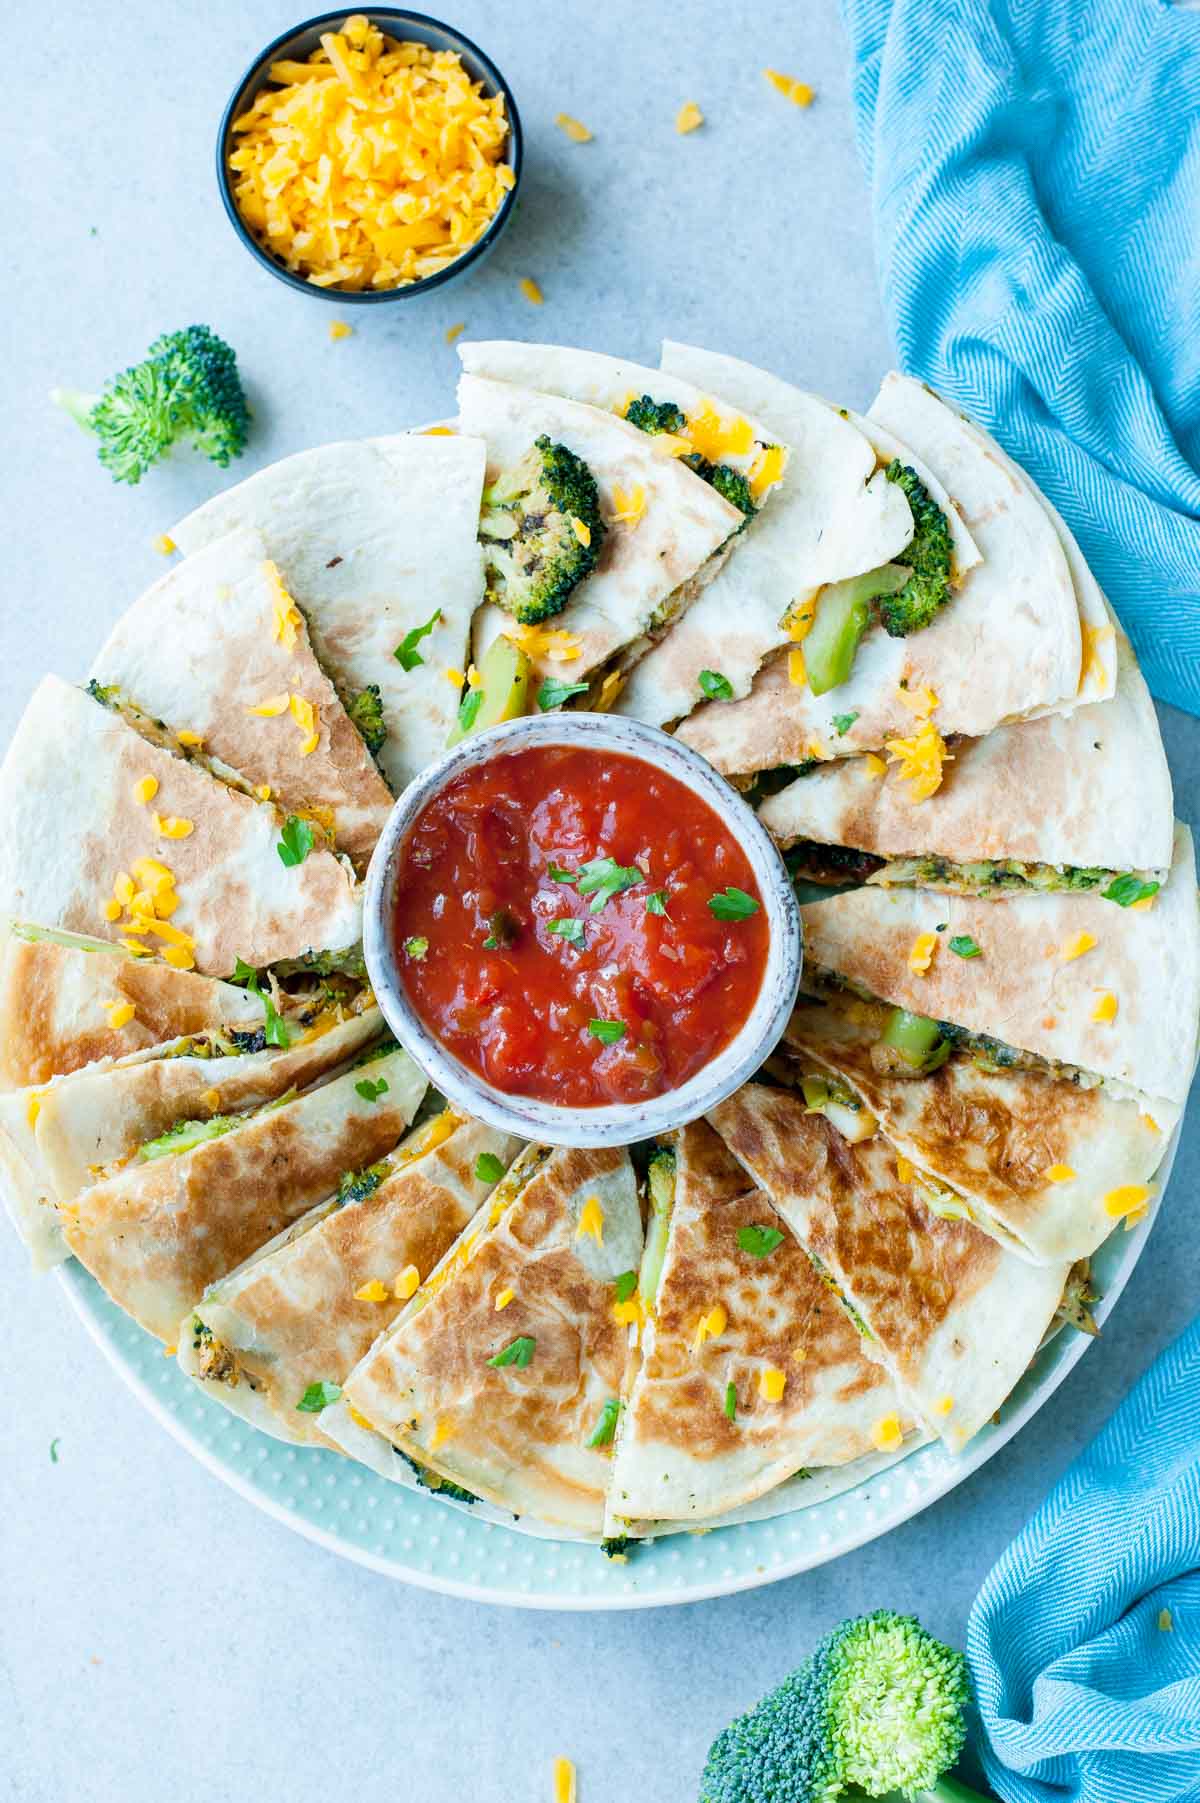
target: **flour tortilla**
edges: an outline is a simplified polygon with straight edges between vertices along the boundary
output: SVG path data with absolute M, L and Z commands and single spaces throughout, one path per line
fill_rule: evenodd
M 875 1452 L 871 1429 L 901 1407 L 883 1367 L 866 1356 L 866 1343 L 788 1229 L 766 1257 L 756 1257 L 738 1245 L 739 1230 L 776 1226 L 775 1211 L 704 1121 L 684 1127 L 676 1142 L 677 1174 L 668 1245 L 636 1376 L 621 1416 L 608 1499 L 607 1533 L 620 1534 L 629 1520 L 702 1521 L 753 1501 L 804 1467 L 839 1465 Z M 697 1322 L 718 1303 L 727 1310 L 727 1324 L 721 1335 L 695 1346 Z M 779 1402 L 763 1399 L 758 1376 L 769 1367 L 785 1373 L 786 1387 Z M 735 1386 L 735 1415 L 729 1419 L 728 1385 Z
M 475 1121 L 446 1112 L 413 1131 L 387 1159 L 388 1173 L 372 1194 L 340 1207 L 334 1197 L 319 1204 L 274 1246 L 265 1248 L 209 1290 L 179 1325 L 179 1364 L 211 1397 L 275 1437 L 298 1443 L 332 1444 L 321 1430 L 322 1414 L 298 1410 L 298 1403 L 312 1383 L 340 1384 L 404 1306 L 394 1293 L 397 1276 L 411 1265 L 428 1275 L 486 1199 L 493 1185 L 479 1180 L 475 1170 L 481 1156 L 509 1163 L 521 1143 Z M 386 1291 L 383 1300 L 359 1298 L 355 1292 L 377 1281 Z
M 111 1062 L 185 1036 L 206 1033 L 255 1032 L 264 1023 L 264 1003 L 249 990 L 133 955 L 122 947 L 24 922 L 0 922 L 0 1092 L 46 1084 L 56 1075 L 66 1075 L 94 1064 Z M 110 1008 L 131 1002 L 134 1014 L 118 1028 L 110 1024 Z
M 387 1093 L 372 1101 L 356 1091 L 363 1074 L 353 1070 L 280 1106 L 252 1116 L 242 1126 L 186 1152 L 137 1165 L 85 1191 L 62 1211 L 69 1247 L 121 1308 L 165 1342 L 172 1343 L 180 1320 L 208 1288 L 335 1190 L 342 1173 L 368 1166 L 393 1148 L 414 1116 L 426 1086 L 425 1078 L 404 1052 L 397 1050 L 370 1064 L 366 1071 L 373 1082 L 387 1081 Z
M 898 395 L 883 417 L 874 405 L 865 419 L 902 441 L 948 492 L 982 558 L 930 627 L 901 640 L 874 628 L 864 636 L 848 680 L 820 697 L 789 682 L 786 651 L 765 664 L 747 700 L 729 705 L 707 704 L 681 730 L 681 736 L 729 775 L 802 762 L 810 756 L 841 757 L 882 747 L 887 738 L 911 734 L 915 715 L 900 699 L 902 679 L 911 693 L 930 686 L 938 698 L 934 721 L 941 733 L 981 737 L 1002 723 L 1045 711 L 1068 712 L 1079 700 L 1083 645 L 1079 605 L 1066 551 L 1041 500 L 1015 466 L 959 415 L 919 384 L 889 376 L 881 393 Z
M 736 359 L 668 341 L 663 350 L 664 379 L 684 378 L 759 417 L 791 451 L 789 467 L 767 513 L 746 532 L 744 548 L 718 574 L 685 618 L 639 666 L 618 701 L 616 710 L 660 726 L 689 714 L 701 701 L 700 671 L 719 670 L 738 698 L 747 696 L 763 660 L 789 640 L 784 618 L 797 603 L 811 599 L 823 585 L 857 575 L 901 557 L 913 534 L 912 514 L 902 489 L 887 480 L 880 465 L 893 453 L 872 443 L 872 429 L 814 396 Z M 951 519 L 958 568 L 962 574 L 979 561 L 979 553 L 952 507 L 923 468 L 920 472 Z
M 824 1002 L 802 1001 L 787 1030 L 786 1044 L 799 1072 L 833 1075 L 849 1086 L 876 1117 L 895 1148 L 952 1195 L 938 1204 L 963 1213 L 1007 1247 L 1036 1263 L 1053 1264 L 1087 1258 L 1115 1228 L 1104 1197 L 1124 1186 L 1148 1184 L 1161 1162 L 1181 1111 L 1175 1103 L 1155 1099 L 1152 1112 L 1134 1097 L 1114 1095 L 1103 1085 L 1084 1087 L 1035 1069 L 984 1070 L 968 1052 L 954 1051 L 939 1069 L 922 1078 L 879 1075 L 869 1055 L 884 1013 L 847 995 L 833 994 Z
M 863 888 L 803 906 L 807 967 L 837 975 L 862 992 L 1127 1086 L 1145 1097 L 1184 1104 L 1192 1080 L 1200 1015 L 1200 930 L 1193 845 L 1189 829 L 1177 824 L 1171 875 L 1148 909 L 1121 907 L 1096 893 L 1015 895 L 1000 906 L 975 898 L 908 889 Z M 929 970 L 914 973 L 907 962 L 915 940 L 923 932 L 934 934 L 936 947 Z M 948 949 L 955 936 L 971 936 L 981 955 L 964 959 Z M 1096 1022 L 1092 1017 L 1103 995 L 1117 996 L 1116 1020 Z M 1067 958 L 1083 933 L 1096 941 L 1083 955 Z
M 258 968 L 310 951 L 347 949 L 361 939 L 361 905 L 350 873 L 330 851 L 314 850 L 300 865 L 287 869 L 277 853 L 282 818 L 270 804 L 251 801 L 198 766 L 144 740 L 122 717 L 56 677 L 47 675 L 33 693 L 0 770 L 0 914 L 115 942 L 131 930 L 104 917 L 117 875 L 145 856 L 163 862 L 175 875 L 179 904 L 168 925 L 193 937 L 195 967 L 204 974 L 228 976 L 240 957 Z M 194 828 L 186 838 L 164 839 L 154 828 L 155 813 L 189 820 Z M 133 788 L 143 776 L 154 776 L 159 788 L 149 805 L 136 801 Z
M 607 1448 L 586 1446 L 606 1405 L 622 1394 L 629 1352 L 628 1331 L 613 1319 L 614 1279 L 640 1263 L 642 1231 L 635 1176 L 626 1150 L 530 1149 L 395 1323 L 346 1381 L 345 1401 L 391 1443 L 438 1474 L 509 1510 L 583 1533 L 600 1534 L 611 1459 Z M 523 1336 L 535 1341 L 529 1365 L 494 1368 L 487 1361 Z M 603 1243 L 579 1231 L 584 1207 L 594 1197 L 601 1206 Z M 495 1302 L 510 1288 L 514 1298 L 500 1311 Z
M 717 1107 L 709 1119 L 809 1252 L 818 1259 L 865 1325 L 907 1405 L 956 1452 L 996 1413 L 1033 1358 L 1058 1308 L 1070 1266 L 1031 1266 L 965 1220 L 947 1221 L 931 1212 L 912 1183 L 900 1180 L 894 1149 L 881 1135 L 853 1146 L 793 1093 L 750 1084 Z
M 239 527 L 257 528 L 307 621 L 316 655 L 343 695 L 352 696 L 373 682 L 381 688 L 388 736 L 379 755 L 380 767 L 397 793 L 441 753 L 454 720 L 459 700 L 444 671 L 464 666 L 471 618 L 484 593 L 477 532 L 484 463 L 484 445 L 460 435 L 412 434 L 322 446 L 282 460 L 210 500 L 170 530 L 182 551 L 190 554 Z M 393 654 L 403 638 L 438 614 L 437 625 L 416 647 L 423 661 L 407 672 Z
M 270 563 L 262 534 L 242 527 L 173 566 L 121 617 L 89 673 L 102 685 L 115 685 L 141 710 L 164 721 L 169 729 L 201 734 L 205 752 L 238 773 L 252 790 L 265 784 L 284 813 L 302 813 L 315 807 L 331 811 L 333 842 L 363 868 L 390 812 L 393 797 L 314 654 L 302 619 L 288 629 L 296 639 L 290 650 L 275 628 L 280 584 L 286 593 L 287 573 Z M 289 712 L 264 718 L 251 710 L 268 699 L 293 693 L 314 704 L 319 742 L 311 752 L 301 752 L 307 736 Z
M 1153 704 L 1127 639 L 1114 635 L 1120 671 L 1116 694 L 1097 705 L 1000 728 L 981 739 L 959 741 L 944 768 L 942 785 L 931 798 L 916 803 L 893 763 L 882 778 L 862 757 L 827 763 L 798 779 L 761 804 L 759 818 L 783 847 L 800 840 L 849 847 L 891 860 L 936 856 L 957 864 L 1001 860 L 1165 875 L 1171 860 L 1174 829 L 1173 790 Z M 903 881 L 887 866 L 869 881 Z
M 291 1048 L 215 1055 L 213 1036 L 187 1037 L 52 1081 L 49 1085 L 0 1095 L 0 1179 L 9 1213 L 39 1270 L 68 1257 L 58 1208 L 177 1123 L 244 1111 L 319 1080 L 382 1034 L 384 1021 L 376 1008 L 305 1037 L 298 1027 Z
M 609 521 L 617 510 L 616 487 L 629 496 L 640 484 L 646 501 L 639 519 L 610 526 L 596 569 L 577 586 L 563 611 L 544 623 L 548 629 L 568 632 L 578 638 L 577 654 L 566 663 L 534 651 L 534 668 L 575 682 L 641 641 L 655 626 L 656 613 L 667 603 L 678 614 L 692 601 L 712 569 L 705 567 L 743 523 L 743 515 L 693 472 L 655 446 L 655 439 L 611 414 L 585 404 L 468 374 L 459 379 L 458 398 L 461 427 L 487 441 L 488 480 L 518 461 L 542 433 L 584 458 L 598 484 L 602 514 Z M 475 662 L 511 619 L 491 605 L 482 610 L 474 631 Z

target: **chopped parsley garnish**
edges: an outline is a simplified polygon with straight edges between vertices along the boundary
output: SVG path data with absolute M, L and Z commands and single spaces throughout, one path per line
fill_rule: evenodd
M 282 830 L 281 838 L 276 847 L 279 856 L 285 867 L 294 867 L 302 864 L 312 850 L 314 843 L 313 827 L 308 821 L 294 815 L 289 815 Z
M 532 1360 L 536 1342 L 532 1336 L 519 1336 L 501 1351 L 486 1361 L 488 1367 L 501 1368 L 512 1366 L 521 1369 L 527 1368 Z
M 395 649 L 394 656 L 407 673 L 426 661 L 417 650 L 418 643 L 430 633 L 441 618 L 441 610 L 437 609 L 426 623 L 409 631 Z
M 606 1045 L 615 1044 L 624 1037 L 626 1030 L 625 1022 L 617 1020 L 591 1019 L 588 1029 L 589 1033 Z
M 515 943 L 520 934 L 521 923 L 511 911 L 501 908 L 494 911 L 489 917 L 489 933 L 483 943 L 485 949 L 507 949 Z
M 725 1393 L 724 1412 L 727 1418 L 731 1421 L 735 1420 L 737 1409 L 737 1393 L 736 1384 L 731 1381 L 727 1385 Z
M 637 867 L 621 867 L 612 857 L 602 857 L 589 860 L 580 867 L 576 877 L 578 894 L 591 897 L 590 912 L 599 912 L 611 898 L 644 881 L 644 873 Z
M 962 958 L 969 959 L 980 956 L 982 949 L 971 935 L 967 934 L 953 935 L 948 942 L 950 951 Z
M 858 711 L 848 713 L 836 714 L 831 718 L 837 736 L 843 736 L 856 721 L 859 716 Z
M 703 693 L 711 700 L 731 700 L 733 695 L 732 685 L 722 673 L 705 669 L 699 673 L 699 685 Z
M 476 1162 L 474 1175 L 478 1182 L 496 1185 L 505 1174 L 505 1166 L 499 1157 L 492 1153 L 485 1152 L 480 1154 Z
M 549 921 L 547 927 L 548 932 L 564 939 L 580 949 L 585 945 L 585 927 L 583 922 L 572 917 L 560 917 Z
M 483 702 L 484 692 L 482 688 L 473 688 L 468 690 L 461 700 L 457 717 L 459 728 L 464 735 L 471 731 Z
M 638 1274 L 636 1270 L 629 1270 L 618 1275 L 615 1280 L 615 1288 L 617 1301 L 622 1303 L 630 1299 L 637 1287 L 638 1279 Z
M 646 903 L 646 913 L 662 916 L 668 916 L 668 892 L 664 889 L 652 892 L 648 897 Z
M 1162 885 L 1155 880 L 1145 881 L 1132 874 L 1124 874 L 1116 877 L 1105 890 L 1101 892 L 1102 899 L 1110 900 L 1122 907 L 1129 907 L 1156 894 Z
M 584 683 L 565 683 L 552 678 L 548 678 L 543 681 L 537 696 L 537 703 L 540 711 L 551 711 L 561 707 L 570 699 L 577 695 L 587 692 L 588 685 Z
M 259 999 L 263 1005 L 265 1018 L 264 1035 L 266 1044 L 285 1049 L 291 1045 L 290 1032 L 277 1010 L 269 992 L 263 988 L 257 971 L 238 957 L 235 962 L 235 969 L 229 981 L 244 988 Z
M 606 1400 L 595 1427 L 585 1443 L 587 1447 L 594 1448 L 610 1444 L 614 1437 L 620 1410 L 620 1400 L 614 1397 Z
M 769 1255 L 782 1243 L 784 1236 L 779 1229 L 753 1224 L 740 1228 L 737 1232 L 737 1241 L 740 1249 L 753 1257 L 761 1259 Z
M 552 861 L 547 865 L 547 873 L 552 881 L 560 883 L 574 883 L 578 874 Z
M 376 1102 L 383 1094 L 388 1092 L 389 1085 L 386 1079 L 381 1078 L 377 1080 L 365 1079 L 358 1081 L 355 1085 L 356 1093 L 366 1102 Z
M 416 936 L 405 939 L 403 948 L 406 956 L 417 961 L 423 960 L 429 950 L 429 942 L 427 938 L 422 936 Z
M 740 888 L 730 885 L 722 892 L 717 893 L 709 899 L 708 906 L 710 911 L 716 919 L 724 921 L 739 921 L 748 918 L 759 911 L 760 903 Z
M 342 1387 L 337 1383 L 326 1381 L 319 1381 L 309 1385 L 296 1406 L 299 1412 L 318 1413 L 339 1400 L 342 1394 Z
M 58 1463 L 58 1448 L 61 1437 L 55 1437 L 50 1444 L 50 1458 L 52 1463 Z

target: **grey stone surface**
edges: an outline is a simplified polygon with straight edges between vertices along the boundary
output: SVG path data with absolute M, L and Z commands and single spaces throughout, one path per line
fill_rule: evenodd
M 476 335 L 540 335 L 653 358 L 663 333 L 737 351 L 852 404 L 866 404 L 889 355 L 873 277 L 866 195 L 853 147 L 844 50 L 832 0 L 734 6 L 528 3 L 515 10 L 463 0 L 454 18 L 497 57 L 525 115 L 529 159 L 520 215 L 491 261 L 439 295 L 353 318 L 357 335 L 333 345 L 326 331 L 338 309 L 287 292 L 251 264 L 220 214 L 211 168 L 215 120 L 244 62 L 294 16 L 269 0 L 104 4 L 67 0 L 7 46 L 9 144 L 4 593 L 0 630 L 0 739 L 6 739 L 33 681 L 48 667 L 79 676 L 117 612 L 160 570 L 152 537 L 223 481 L 212 466 L 183 457 L 133 490 L 115 489 L 91 460 L 88 443 L 44 403 L 51 383 L 95 384 L 165 328 L 206 319 L 237 345 L 254 397 L 257 433 L 244 470 L 325 438 L 382 431 L 448 411 L 456 361 L 442 334 L 459 319 Z M 1200 1152 L 1193 1122 L 1159 1226 L 1108 1331 L 1032 1425 L 973 1479 L 893 1535 L 812 1574 L 738 1598 L 664 1612 L 571 1617 L 474 1606 L 393 1585 L 308 1544 L 237 1499 L 146 1416 L 104 1362 L 52 1282 L 30 1280 L 11 1236 L 0 1235 L 6 1422 L 0 1465 L 0 1797 L 40 1803 L 181 1796 L 216 1803 L 264 1799 L 504 1803 L 549 1800 L 552 1756 L 578 1760 L 581 1802 L 691 1803 L 707 1741 L 844 1614 L 886 1604 L 918 1609 L 933 1629 L 960 1641 L 971 1599 L 991 1563 L 1067 1463 L 1200 1301 L 1192 1215 Z M 1182 815 L 1195 818 L 1199 732 L 1190 718 L 1164 714 Z M 812 81 L 820 98 L 809 113 L 792 111 L 761 79 L 767 63 Z M 586 120 L 597 140 L 573 147 L 552 126 L 560 109 Z M 680 140 L 673 115 L 691 97 L 709 117 L 704 131 Z M 547 304 L 534 313 L 516 288 L 525 273 L 543 285 Z

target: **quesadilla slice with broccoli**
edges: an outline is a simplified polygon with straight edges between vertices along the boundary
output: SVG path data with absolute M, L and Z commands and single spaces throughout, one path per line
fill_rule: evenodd
M 883 419 L 873 410 L 855 422 L 872 438 L 881 461 L 907 484 L 917 528 L 907 553 L 862 580 L 823 588 L 794 652 L 779 652 L 764 666 L 746 700 L 697 710 L 679 734 L 729 775 L 778 770 L 791 775 L 825 760 L 884 750 L 920 798 L 934 793 L 942 778 L 949 735 L 982 736 L 1004 722 L 1071 710 L 1079 701 L 1085 639 L 1072 569 L 1055 523 L 1026 479 L 983 435 L 920 384 L 889 377 L 883 391 L 898 397 Z M 982 560 L 962 571 L 955 534 L 963 527 Z
M 588 703 L 607 708 L 620 687 L 622 663 L 665 631 L 693 599 L 715 566 L 715 558 L 746 522 L 740 509 L 670 453 L 663 440 L 598 407 L 465 373 L 458 388 L 460 426 L 487 443 L 487 482 L 479 525 L 488 602 L 475 621 L 473 654 L 478 665 L 499 635 L 519 645 L 539 676 L 588 686 Z
M 648 1170 L 652 1222 L 641 1272 L 640 1299 L 646 1320 L 617 1427 L 605 1534 L 628 1533 L 632 1524 L 701 1522 L 751 1502 L 804 1468 L 836 1466 L 877 1451 L 880 1421 L 908 1429 L 892 1382 L 803 1249 L 712 1128 L 702 1121 L 683 1128 L 672 1147 L 654 1152 Z M 665 1220 L 665 1243 L 654 1260 L 658 1221 Z
M 915 1175 L 881 1134 L 853 1143 L 795 1093 L 751 1083 L 721 1104 L 708 1117 L 737 1159 L 766 1194 L 855 1319 L 895 1383 L 903 1405 L 957 1453 L 998 1411 L 1034 1357 L 1062 1304 L 1071 1266 L 1034 1266 L 1008 1251 L 965 1219 L 944 1219 L 930 1209 Z M 875 1444 L 899 1443 L 900 1423 L 894 1420 L 879 1425 Z
M 343 701 L 314 656 L 302 610 L 287 587 L 288 574 L 268 558 L 262 533 L 241 527 L 175 565 L 125 612 L 94 662 L 89 676 L 103 689 L 164 724 L 175 745 L 240 778 L 248 793 L 272 801 L 297 823 L 291 829 L 298 859 L 316 844 L 343 850 L 363 869 L 390 811 L 393 799 L 371 756 L 386 743 L 378 683 Z
M 996 899 L 1035 890 L 1108 891 L 1119 877 L 1162 884 L 1170 867 L 1174 832 L 1172 784 L 1151 699 L 1127 640 L 1117 633 L 1119 672 L 1115 695 L 1094 705 L 997 729 L 982 739 L 956 741 L 937 793 L 918 803 L 894 764 L 884 771 L 875 757 L 859 757 L 820 764 L 761 801 L 758 815 L 783 850 L 790 870 L 806 880 L 827 883 L 909 884 Z
M 458 699 L 445 671 L 465 668 L 471 618 L 483 597 L 477 533 L 485 447 L 477 440 L 443 431 L 323 445 L 282 460 L 215 496 L 170 530 L 173 541 L 188 555 L 242 527 L 257 529 L 307 624 L 314 651 L 350 712 L 368 726 L 379 767 L 397 793 L 439 755 L 454 722 Z
M 0 770 L 0 915 L 107 940 L 146 955 L 157 954 L 175 968 L 228 977 L 243 963 L 259 968 L 321 952 L 351 951 L 361 940 L 361 907 L 351 872 L 335 854 L 318 848 L 292 864 L 279 855 L 287 822 L 271 803 L 252 800 L 186 757 L 147 740 L 112 707 L 53 676 L 45 677 L 28 703 Z
M 152 1334 L 172 1345 L 180 1321 L 208 1288 L 334 1192 L 344 1171 L 367 1168 L 395 1146 L 413 1118 L 427 1086 L 424 1076 L 402 1050 L 390 1050 L 368 1066 L 350 1070 L 292 1099 L 282 1099 L 245 1116 L 226 1117 L 199 1139 L 187 1132 L 141 1147 L 122 1170 L 85 1190 L 60 1210 L 67 1244 L 115 1302 Z
M 331 1444 L 322 1431 L 323 1410 L 336 1400 L 343 1382 L 473 1217 L 519 1149 L 520 1142 L 446 1108 L 417 1126 L 391 1153 L 362 1170 L 344 1172 L 336 1193 L 319 1203 L 282 1236 L 211 1287 L 179 1325 L 178 1358 L 182 1369 L 221 1404 L 277 1437 L 300 1443 Z
M 354 1424 L 365 1423 L 435 1478 L 511 1511 L 587 1535 L 601 1534 L 613 1439 L 631 1346 L 619 1298 L 642 1260 L 642 1225 L 634 1170 L 625 1149 L 589 1150 L 525 1148 L 466 1230 L 346 1382 L 343 1394 Z

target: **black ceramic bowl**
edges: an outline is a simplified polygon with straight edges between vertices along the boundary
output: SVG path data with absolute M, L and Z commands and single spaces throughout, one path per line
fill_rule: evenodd
M 523 157 L 523 138 L 519 116 L 510 88 L 493 62 L 469 39 L 443 23 L 424 14 L 390 7 L 357 8 L 375 25 L 391 37 L 457 53 L 472 80 L 481 82 L 486 95 L 504 94 L 509 130 L 507 161 L 514 173 L 514 181 L 484 234 L 455 261 L 434 274 L 397 287 L 359 291 L 318 286 L 289 271 L 258 242 L 240 215 L 232 190 L 228 161 L 233 139 L 232 124 L 244 112 L 267 81 L 269 66 L 280 60 L 306 61 L 327 31 L 336 30 L 357 10 L 351 6 L 314 17 L 275 38 L 254 60 L 239 81 L 222 116 L 216 145 L 217 179 L 225 211 L 243 245 L 263 268 L 294 290 L 345 306 L 371 305 L 402 300 L 442 286 L 477 262 L 496 242 L 512 214 L 520 182 Z

